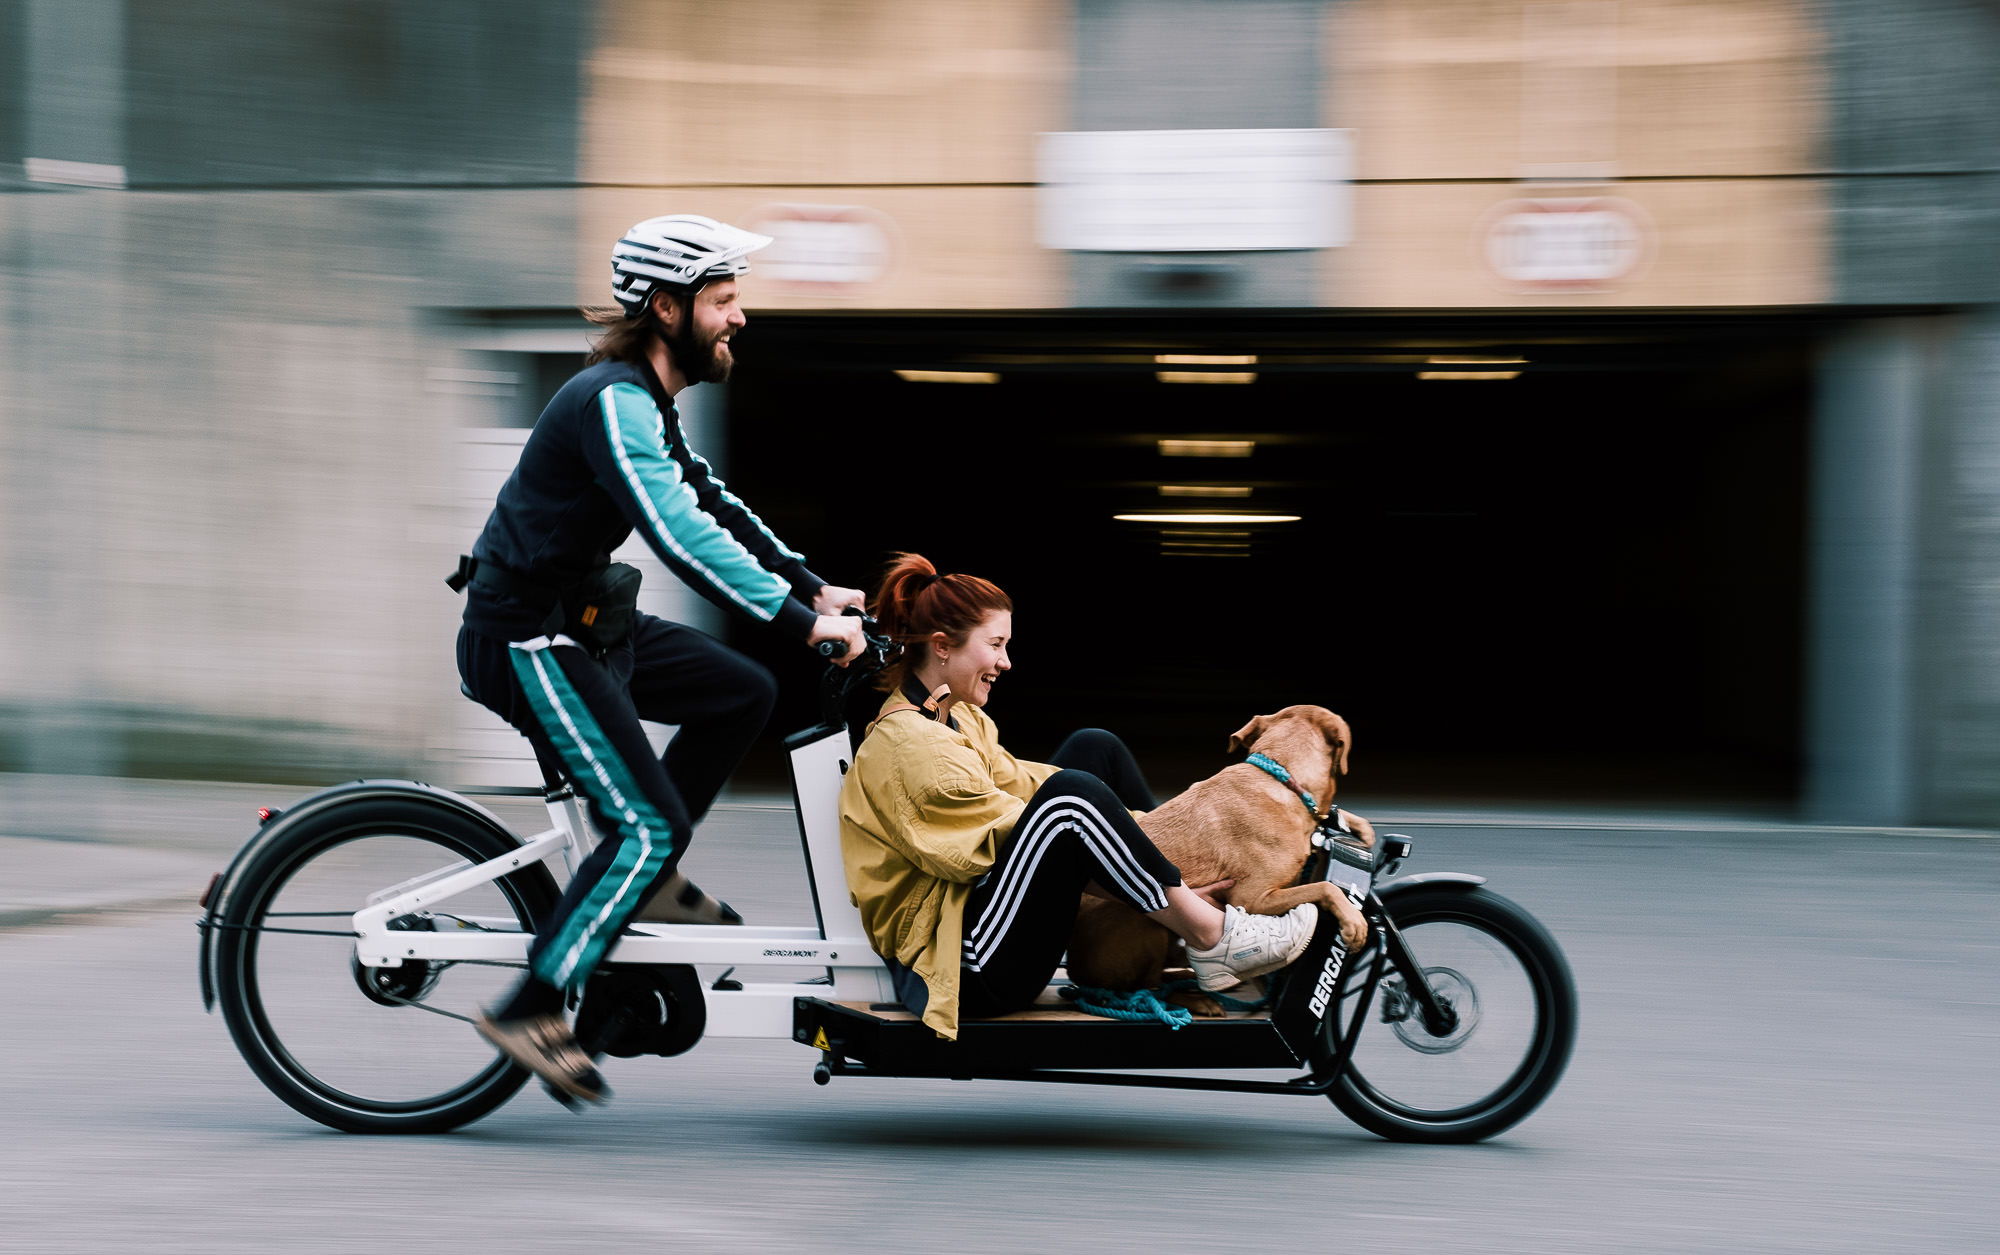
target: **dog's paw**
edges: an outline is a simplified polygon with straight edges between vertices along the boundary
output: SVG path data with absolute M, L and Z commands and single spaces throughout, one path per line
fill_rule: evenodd
M 1169 994 L 1166 1000 L 1171 1004 L 1185 1008 L 1198 1018 L 1223 1018 L 1226 1013 L 1223 1007 L 1205 993 L 1198 990 L 1182 990 Z

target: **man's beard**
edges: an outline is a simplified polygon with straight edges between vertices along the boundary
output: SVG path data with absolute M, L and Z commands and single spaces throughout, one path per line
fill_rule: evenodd
M 680 332 L 664 337 L 675 364 L 689 383 L 720 383 L 727 381 L 733 366 L 733 357 L 721 341 L 721 331 L 710 337 L 700 337 L 694 326 L 691 304 L 684 307 L 685 316 Z

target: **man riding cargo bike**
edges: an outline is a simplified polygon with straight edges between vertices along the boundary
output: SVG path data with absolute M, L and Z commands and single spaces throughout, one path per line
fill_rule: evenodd
M 734 912 L 695 889 L 676 870 L 689 836 L 768 718 L 776 690 L 769 671 L 693 628 L 637 612 L 638 571 L 607 556 L 635 530 L 675 574 L 710 600 L 807 643 L 840 642 L 842 664 L 863 651 L 860 625 L 840 612 L 863 601 L 862 591 L 827 585 L 716 478 L 682 431 L 672 398 L 688 385 L 727 380 L 733 364 L 731 341 L 746 323 L 735 280 L 770 239 L 695 215 L 671 215 L 639 222 L 617 243 L 611 260 L 618 308 L 590 315 L 604 329 L 584 369 L 560 389 L 539 418 L 478 540 L 450 582 L 468 596 L 456 653 L 466 692 L 527 736 L 547 774 L 558 768 L 585 797 L 602 840 L 576 873 L 530 949 L 528 974 L 510 999 L 481 1020 L 477 1030 L 500 1050 L 569 1096 L 601 1102 L 606 1088 L 562 1016 L 566 992 L 580 989 L 634 915 L 666 922 L 740 923 Z M 640 720 L 679 725 L 662 758 L 654 758 Z

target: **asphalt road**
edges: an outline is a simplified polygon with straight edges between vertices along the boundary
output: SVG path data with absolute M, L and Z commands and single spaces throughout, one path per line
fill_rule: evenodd
M 2000 1082 L 1994 1073 L 2000 1038 L 2000 840 L 1803 832 L 1396 826 L 1419 838 L 1411 869 L 1474 870 L 1543 919 L 1569 953 L 1581 992 L 1582 1022 L 1572 1067 L 1549 1103 L 1513 1131 L 1483 1146 L 1424 1148 L 1381 1143 L 1319 1099 L 861 1079 L 811 1085 L 812 1052 L 786 1042 L 710 1042 L 675 1060 L 610 1061 L 615 1104 L 577 1117 L 530 1089 L 487 1120 L 447 1137 L 372 1139 L 335 1134 L 303 1120 L 261 1088 L 197 998 L 191 907 L 156 903 L 54 913 L 0 931 L 0 984 L 11 996 L 0 1044 L 0 1249 L 11 1251 L 711 1250 L 788 1252 L 1069 1250 L 1776 1251 L 1990 1251 L 2000 1246 Z M 709 821 L 689 871 L 758 920 L 809 923 L 790 813 L 738 806 Z M 49 880 L 103 839 L 78 833 L 1 852 L 10 875 Z M 142 813 L 120 821 L 119 840 L 172 849 L 190 870 L 216 860 L 236 834 L 208 829 L 149 842 Z M 152 886 L 179 868 L 137 859 Z

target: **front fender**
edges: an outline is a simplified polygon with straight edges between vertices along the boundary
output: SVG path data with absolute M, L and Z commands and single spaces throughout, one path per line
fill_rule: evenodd
M 1373 892 L 1386 903 L 1394 896 L 1403 890 L 1431 886 L 1469 890 L 1487 883 L 1485 877 L 1466 873 L 1443 871 L 1436 871 L 1398 877 L 1375 886 Z
M 494 813 L 451 791 L 420 782 L 404 780 L 374 779 L 348 782 L 313 793 L 261 826 L 237 853 L 208 893 L 205 915 L 196 923 L 201 935 L 198 963 L 204 1011 L 212 1012 L 215 999 L 212 942 L 229 897 L 242 870 L 248 867 L 258 852 L 298 822 L 338 805 L 385 796 L 415 797 L 456 809 L 518 844 L 520 839 Z

